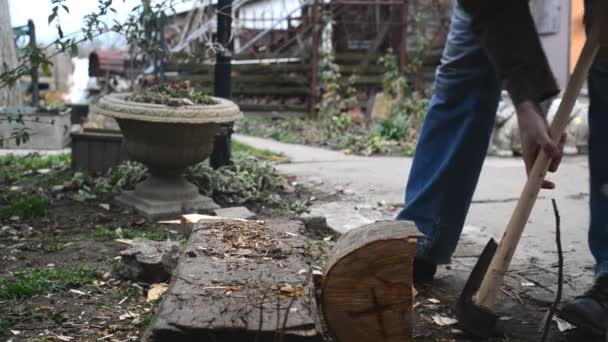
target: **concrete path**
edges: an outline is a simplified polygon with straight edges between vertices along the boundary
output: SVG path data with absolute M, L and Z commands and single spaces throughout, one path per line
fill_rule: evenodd
M 399 209 L 392 206 L 403 203 L 404 186 L 412 162 L 411 158 L 349 156 L 340 152 L 305 146 L 286 144 L 266 139 L 236 135 L 234 139 L 257 147 L 284 153 L 291 159 L 292 163 L 277 165 L 281 172 L 297 176 L 299 182 L 326 192 L 345 189 L 345 194 L 339 201 L 313 205 L 312 214 L 326 216 L 331 227 L 340 232 L 380 219 L 392 219 Z M 550 177 L 558 184 L 555 191 L 542 191 L 517 251 L 513 268 L 535 266 L 553 273 L 556 269 L 552 265 L 556 263 L 555 226 L 550 198 L 556 198 L 561 214 L 563 241 L 566 273 L 570 275 L 575 292 L 584 288 L 591 281 L 593 260 L 587 247 L 588 207 L 588 167 L 586 156 L 567 157 L 556 175 Z M 523 163 L 520 158 L 503 158 L 489 157 L 485 163 L 471 209 L 469 213 L 461 242 L 453 261 L 452 268 L 463 265 L 467 268 L 476 261 L 476 257 L 491 236 L 499 240 L 513 210 L 526 178 Z

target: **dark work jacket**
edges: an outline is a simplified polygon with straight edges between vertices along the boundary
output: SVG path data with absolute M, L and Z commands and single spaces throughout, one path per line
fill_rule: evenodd
M 518 104 L 525 100 L 541 102 L 559 94 L 559 89 L 541 45 L 539 37 L 529 7 L 528 0 L 458 0 L 460 4 L 473 18 L 473 30 L 478 37 L 484 50 L 495 67 L 499 77 L 503 82 L 514 103 Z

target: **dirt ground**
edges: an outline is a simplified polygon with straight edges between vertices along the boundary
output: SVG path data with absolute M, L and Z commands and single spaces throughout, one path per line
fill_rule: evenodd
M 95 198 L 77 199 L 78 189 L 66 187 L 60 190 L 54 188 L 73 176 L 70 170 L 64 168 L 48 173 L 29 174 L 19 180 L 3 178 L 0 183 L 5 198 L 0 203 L 0 341 L 137 341 L 154 315 L 156 304 L 147 302 L 148 285 L 119 279 L 115 271 L 120 252 L 129 246 L 116 240 L 121 237 L 125 238 L 142 237 L 159 240 L 167 239 L 184 242 L 175 226 L 150 221 L 112 202 L 115 193 L 97 193 Z M 463 332 L 457 324 L 439 325 L 433 320 L 435 316 L 454 318 L 453 305 L 463 284 L 461 277 L 443 276 L 431 285 L 418 287 L 414 323 L 415 341 L 481 341 Z M 526 291 L 518 289 L 514 298 L 503 296 L 500 310 L 508 336 L 495 338 L 489 341 L 538 341 L 540 334 L 537 328 L 549 303 L 526 295 Z M 28 218 L 2 215 L 10 202 L 7 198 L 13 198 L 35 193 L 49 200 L 44 215 Z M 315 262 L 321 266 L 328 250 L 337 236 L 330 231 L 316 231 L 308 234 Z M 257 204 L 249 206 L 261 219 L 294 214 Z M 589 338 L 574 334 L 560 334 L 554 327 L 549 341 L 593 341 Z M 293 200 L 314 197 L 319 201 L 328 200 L 327 194 L 305 192 L 290 195 Z M 539 282 L 548 284 L 556 278 L 552 273 L 536 275 Z M 25 279 L 18 276 L 31 270 L 55 275 L 46 280 L 38 273 L 29 273 Z M 7 291 L 8 284 L 12 284 L 11 291 Z M 42 290 L 33 290 L 38 285 Z

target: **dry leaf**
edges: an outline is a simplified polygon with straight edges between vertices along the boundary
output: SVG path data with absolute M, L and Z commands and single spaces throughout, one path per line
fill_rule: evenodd
M 70 289 L 69 292 L 79 295 L 86 295 L 86 293 L 78 290 L 72 289 Z
M 568 322 L 558 317 L 554 316 L 553 319 L 557 323 L 559 331 L 562 332 L 574 329 L 577 327 Z
M 72 337 L 61 335 L 55 335 L 55 336 L 58 340 L 68 342 L 74 340 L 74 338 Z
M 147 301 L 150 302 L 154 302 L 160 299 L 167 290 L 169 286 L 165 283 L 159 283 L 157 284 L 153 284 L 148 291 L 147 297 Z
M 133 244 L 133 240 L 131 239 L 115 239 L 115 241 L 121 243 L 129 245 L 132 245 Z
M 132 319 L 134 318 L 138 318 L 139 316 L 139 314 L 128 311 L 126 313 L 119 316 L 119 320 L 124 320 L 128 318 Z
M 436 324 L 442 326 L 452 325 L 458 323 L 458 322 L 456 319 L 444 316 L 439 315 L 436 315 L 432 316 L 432 318 L 435 323 Z
M 440 302 L 440 301 L 434 298 L 429 298 L 428 301 L 434 304 L 439 304 Z

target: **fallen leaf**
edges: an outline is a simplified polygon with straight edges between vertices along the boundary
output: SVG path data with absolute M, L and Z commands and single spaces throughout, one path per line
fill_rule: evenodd
M 147 297 L 147 301 L 151 303 L 156 301 L 160 299 L 167 290 L 169 286 L 165 283 L 159 283 L 157 284 L 153 284 L 148 291 Z
M 127 312 L 119 316 L 119 320 L 124 320 L 128 318 L 132 319 L 140 317 L 139 316 L 139 314 L 128 311 Z
M 20 335 L 21 333 L 21 331 L 15 330 L 10 330 L 13 335 Z
M 55 335 L 55 336 L 58 340 L 68 342 L 74 340 L 74 338 L 72 337 L 61 335 Z
M 432 315 L 432 319 L 435 323 L 436 324 L 442 326 L 452 325 L 458 323 L 458 322 L 456 319 L 444 316 L 438 315 L 434 315 L 433 317 Z
M 39 307 L 38 307 L 34 310 L 39 311 L 49 311 L 51 308 L 47 306 L 41 306 Z
M 121 243 L 129 245 L 132 245 L 133 244 L 133 240 L 131 239 L 115 239 L 115 241 Z
M 522 281 L 521 286 L 526 287 L 534 287 L 535 285 L 535 283 L 529 282 L 523 282 Z
M 328 241 L 332 240 L 333 237 L 332 236 L 328 236 L 323 239 L 324 241 Z
M 292 286 L 288 284 L 284 284 L 286 285 L 282 287 L 281 286 L 280 291 L 287 294 L 291 297 L 297 298 L 301 296 L 303 290 L 295 288 Z
M 108 211 L 110 210 L 110 205 L 106 203 L 100 203 L 99 206 L 104 209 Z
M 86 295 L 86 293 L 78 290 L 72 289 L 70 289 L 69 292 L 72 293 L 79 295 Z
M 559 331 L 562 332 L 574 329 L 577 327 L 568 322 L 558 317 L 554 316 L 553 318 L 553 322 L 554 321 L 557 323 Z
M 428 301 L 434 304 L 439 304 L 440 302 L 440 301 L 434 298 L 429 298 Z

